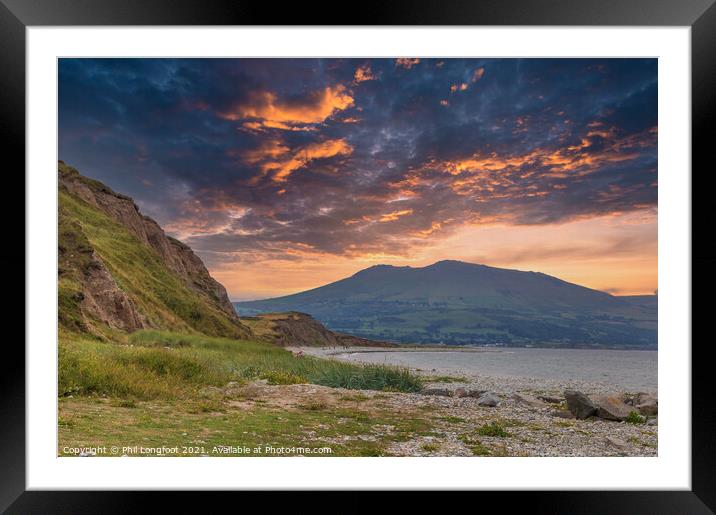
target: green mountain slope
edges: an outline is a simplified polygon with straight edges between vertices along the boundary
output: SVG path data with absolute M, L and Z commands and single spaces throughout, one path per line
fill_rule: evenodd
M 201 262 L 186 246 L 165 236 L 156 223 L 140 214 L 131 199 L 115 193 L 100 183 L 81 176 L 74 170 L 60 162 L 59 222 L 58 315 L 61 333 L 86 334 L 108 337 L 113 331 L 130 332 L 139 329 L 152 328 L 235 338 L 247 338 L 252 332 L 240 322 L 228 301 L 223 287 L 211 278 Z M 138 237 L 149 232 L 145 242 Z
M 332 329 L 369 338 L 421 343 L 479 343 L 596 345 L 649 347 L 656 345 L 656 303 L 627 301 L 605 293 L 580 286 L 540 273 L 502 269 L 456 261 L 441 261 L 430 266 L 419 268 L 379 265 L 359 272 L 348 278 L 308 291 L 280 298 L 234 303 L 241 315 L 252 315 L 260 312 L 296 310 L 309 313 Z

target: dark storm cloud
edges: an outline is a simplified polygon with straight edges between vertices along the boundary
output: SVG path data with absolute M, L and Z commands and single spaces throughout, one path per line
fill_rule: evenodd
M 657 66 L 655 59 L 419 59 L 398 62 L 393 59 L 61 59 L 59 68 L 60 158 L 84 172 L 135 198 L 144 210 L 174 234 L 201 250 L 210 262 L 240 259 L 251 260 L 267 254 L 291 260 L 299 252 L 358 255 L 368 253 L 399 254 L 464 224 L 498 221 L 516 224 L 541 224 L 656 206 Z

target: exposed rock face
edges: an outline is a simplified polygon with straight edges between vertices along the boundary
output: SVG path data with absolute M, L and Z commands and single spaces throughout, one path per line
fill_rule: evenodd
M 575 390 L 565 390 L 564 394 L 569 411 L 578 419 L 585 419 L 595 414 L 597 410 L 597 406 L 584 394 Z
M 236 312 L 228 297 L 227 293 L 223 285 L 212 278 L 199 257 L 193 252 L 191 248 L 172 237 L 166 237 L 170 245 L 173 255 L 178 259 L 179 265 L 176 270 L 182 275 L 189 279 L 188 285 L 197 291 L 208 296 L 210 298 L 229 315 L 236 317 Z
M 83 298 L 80 304 L 81 310 L 90 317 L 101 321 L 114 329 L 118 329 L 130 332 L 139 329 L 150 327 L 146 319 L 141 315 L 132 301 L 118 286 L 99 258 L 93 253 L 92 257 L 93 261 L 91 266 L 86 270 L 83 292 Z
M 70 329 L 83 332 L 89 329 L 88 324 L 90 320 L 99 321 L 114 329 L 129 331 L 149 327 L 147 320 L 141 315 L 132 301 L 123 290 L 119 288 L 114 279 L 87 239 L 80 225 L 67 217 L 64 211 L 60 208 L 59 219 L 58 273 L 60 281 L 64 281 L 66 286 L 63 290 L 71 299 L 63 299 L 60 292 L 60 308 L 58 312 L 60 324 Z M 78 311 L 74 312 L 70 306 L 75 306 Z
M 158 224 L 152 219 L 141 214 L 137 206 L 131 198 L 113 191 L 101 183 L 82 176 L 74 169 L 60 162 L 59 167 L 59 186 L 100 210 L 118 222 L 142 242 L 152 248 L 162 259 L 166 266 L 183 278 L 188 286 L 208 299 L 233 318 L 238 318 L 223 286 L 212 278 L 199 257 L 187 246 L 175 239 L 167 236 Z

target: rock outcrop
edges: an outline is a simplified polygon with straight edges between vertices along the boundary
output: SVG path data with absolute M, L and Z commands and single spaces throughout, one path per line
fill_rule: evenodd
M 139 311 L 132 300 L 119 287 L 100 259 L 93 252 L 92 259 L 92 266 L 87 269 L 80 306 L 83 312 L 113 328 L 129 332 L 152 326 Z
M 241 317 L 240 320 L 250 328 L 256 336 L 263 340 L 277 345 L 294 347 L 299 346 L 335 347 L 366 346 L 394 346 L 388 343 L 370 340 L 350 335 L 334 332 L 328 329 L 310 315 L 298 312 L 287 312 L 285 313 L 269 313 L 248 317 Z
M 636 413 L 636 419 L 641 418 L 646 421 L 648 417 L 655 417 L 658 412 L 658 402 L 656 396 L 647 393 L 612 395 L 600 395 L 591 398 L 581 392 L 574 390 L 565 390 L 564 394 L 569 412 L 576 418 L 583 419 L 593 416 L 606 420 L 619 421 L 629 421 Z

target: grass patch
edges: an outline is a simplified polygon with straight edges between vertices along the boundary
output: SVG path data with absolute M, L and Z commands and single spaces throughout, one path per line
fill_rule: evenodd
M 330 447 L 334 452 L 317 456 L 387 456 L 390 444 L 428 435 L 432 427 L 429 422 L 405 413 L 388 410 L 366 411 L 328 406 L 319 410 L 290 410 L 260 406 L 249 409 L 224 403 L 209 416 L 202 410 L 186 409 L 187 403 L 183 400 L 154 400 L 141 403 L 135 410 L 119 410 L 112 407 L 107 399 L 67 398 L 59 400 L 60 422 L 58 448 L 61 454 L 64 447 L 93 445 L 116 446 L 180 446 L 178 451 L 169 455 L 182 455 L 181 446 L 202 448 L 196 455 L 223 456 L 247 456 L 233 452 L 226 454 L 215 451 L 213 446 L 279 447 Z
M 301 384 L 308 383 L 308 380 L 304 377 L 298 374 L 289 371 L 277 370 L 270 370 L 260 375 L 261 378 L 267 380 L 268 384 L 275 385 L 282 385 Z
M 304 410 L 313 411 L 320 411 L 324 410 L 329 407 L 325 402 L 321 401 L 310 401 L 310 402 L 303 404 L 298 405 L 298 407 Z
M 442 416 L 444 417 L 439 417 L 439 420 L 450 423 L 463 423 L 467 421 L 463 418 L 455 416 Z
M 646 417 L 642 416 L 642 415 L 635 411 L 631 411 L 625 420 L 625 422 L 629 423 L 630 424 L 642 424 L 646 423 Z
M 464 377 L 444 375 L 433 376 L 427 375 L 429 376 L 424 376 L 424 380 L 429 383 L 464 383 L 470 381 Z
M 360 402 L 365 401 L 370 399 L 371 398 L 363 394 L 357 393 L 359 394 L 348 395 L 344 395 L 339 398 L 339 400 L 343 401 Z
M 118 399 L 112 399 L 109 404 L 114 407 L 129 408 L 136 408 L 138 403 L 133 399 Z
M 468 435 L 461 435 L 457 438 L 460 440 L 470 449 L 474 456 L 488 456 L 492 455 L 490 449 L 483 444 L 480 440 Z
M 421 450 L 422 450 L 426 452 L 434 452 L 438 450 L 439 449 L 439 445 L 434 443 L 425 443 L 420 446 Z
M 481 436 L 500 437 L 502 438 L 510 436 L 508 432 L 499 424 L 495 422 L 491 422 L 480 427 L 475 431 Z
M 572 427 L 576 425 L 577 424 L 573 421 L 567 420 L 558 420 L 554 422 L 555 425 L 561 427 Z

